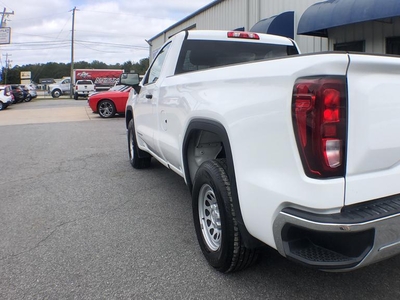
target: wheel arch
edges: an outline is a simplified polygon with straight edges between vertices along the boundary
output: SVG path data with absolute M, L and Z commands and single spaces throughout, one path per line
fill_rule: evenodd
M 104 101 L 109 101 L 113 103 L 113 104 L 115 108 L 115 104 L 113 100 L 109 98 L 104 98 L 100 99 L 97 103 L 97 109 L 98 109 L 101 102 Z
M 131 119 L 133 119 L 133 111 L 131 106 L 130 105 L 126 107 L 125 114 L 125 121 L 126 129 L 128 129 L 128 126 Z
M 182 153 L 185 176 L 186 182 L 192 194 L 194 175 L 199 167 L 205 160 L 217 158 L 226 158 L 227 170 L 230 181 L 233 204 L 240 232 L 244 243 L 247 248 L 255 248 L 260 246 L 261 242 L 252 236 L 247 230 L 242 217 L 236 181 L 234 163 L 228 134 L 224 126 L 217 121 L 202 119 L 191 120 L 187 128 L 183 142 Z M 217 142 L 220 142 L 220 151 L 211 150 L 206 154 L 204 159 L 198 158 L 195 153 L 197 151 L 202 151 L 198 149 L 204 143 L 216 147 Z M 215 154 L 215 158 L 211 156 Z

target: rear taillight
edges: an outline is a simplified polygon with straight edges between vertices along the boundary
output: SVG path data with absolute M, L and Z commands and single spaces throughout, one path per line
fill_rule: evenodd
M 323 178 L 344 176 L 345 168 L 345 157 L 347 133 L 346 125 L 347 105 L 346 79 L 343 77 L 314 77 L 312 78 L 301 78 L 296 81 L 293 89 L 292 110 L 293 124 L 298 147 L 305 172 L 307 176 L 314 178 Z
M 235 38 L 248 39 L 252 39 L 259 40 L 260 38 L 258 34 L 250 32 L 235 31 L 231 31 L 227 33 L 228 38 Z

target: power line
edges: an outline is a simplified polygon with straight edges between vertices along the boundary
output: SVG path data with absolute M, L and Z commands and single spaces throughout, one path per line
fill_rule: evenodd
M 75 42 L 78 42 L 82 44 L 92 44 L 98 46 L 116 47 L 127 48 L 140 49 L 147 50 L 149 46 L 133 45 L 128 44 L 112 43 L 108 43 L 96 41 L 92 41 L 82 40 L 75 39 Z M 69 45 L 70 41 L 68 40 L 51 40 L 53 41 L 25 42 L 13 42 L 12 46 L 13 45 L 24 46 L 30 46 L 34 47 L 36 46 L 55 45 L 68 43 Z
M 41 20 L 45 19 L 49 17 L 53 17 L 59 15 L 63 15 L 67 12 L 64 11 L 62 12 L 57 13 L 53 13 L 46 15 L 42 15 L 39 17 L 30 18 L 26 18 L 22 20 L 18 20 L 14 21 L 13 19 L 13 24 L 24 23 L 26 23 L 28 21 L 37 20 Z

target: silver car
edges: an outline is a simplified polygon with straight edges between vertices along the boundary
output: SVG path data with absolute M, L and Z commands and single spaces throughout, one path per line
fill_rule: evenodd
M 25 85 L 20 85 L 23 89 L 26 94 L 25 101 L 28 102 L 33 99 L 37 97 L 36 86 L 33 84 L 29 84 Z

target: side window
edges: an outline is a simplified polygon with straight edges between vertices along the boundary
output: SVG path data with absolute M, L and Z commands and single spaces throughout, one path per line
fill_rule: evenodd
M 171 43 L 169 43 L 162 49 L 160 51 L 151 66 L 148 72 L 147 78 L 145 79 L 144 84 L 150 84 L 156 82 L 160 75 L 161 71 L 166 55 Z

